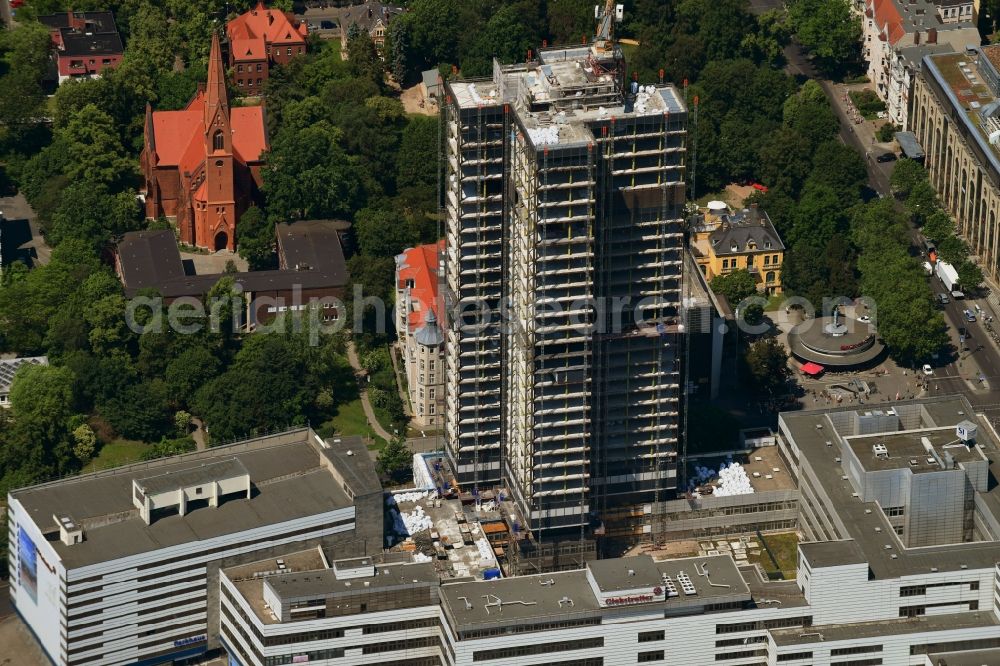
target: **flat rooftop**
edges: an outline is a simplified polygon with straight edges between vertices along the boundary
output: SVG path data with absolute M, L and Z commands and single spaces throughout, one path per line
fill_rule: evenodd
M 946 453 L 956 462 L 982 462 L 986 460 L 978 448 L 967 446 L 956 437 L 954 427 L 933 430 L 927 429 L 894 433 L 859 436 L 846 438 L 852 450 L 867 471 L 876 471 L 894 469 L 908 469 L 915 473 L 942 471 L 938 460 L 944 461 Z M 873 451 L 873 447 L 880 444 L 884 445 L 888 453 L 888 457 L 877 456 Z M 925 447 L 925 441 L 935 451 L 933 456 Z
M 995 114 L 997 100 L 987 83 L 978 63 L 978 54 L 959 53 L 930 54 L 923 59 L 928 72 L 945 92 L 949 102 L 963 114 L 969 128 L 982 148 L 995 160 L 1000 156 L 1000 152 L 989 141 L 989 136 L 993 130 L 989 125 L 988 117 Z M 991 51 L 987 49 L 984 53 L 990 59 Z
M 555 617 L 599 616 L 601 608 L 590 586 L 585 569 L 573 571 L 482 581 L 448 583 L 441 586 L 442 603 L 459 631 L 489 627 L 497 624 L 546 622 Z
M 495 65 L 493 79 L 449 81 L 447 87 L 460 109 L 496 108 L 504 104 L 511 104 L 536 150 L 546 146 L 582 146 L 595 141 L 591 124 L 607 122 L 614 118 L 642 117 L 646 116 L 660 118 L 667 114 L 684 114 L 687 110 L 681 94 L 673 85 L 641 85 L 633 100 L 624 99 L 615 76 L 613 54 L 602 52 L 589 44 L 572 47 L 558 47 L 540 50 L 538 61 L 503 66 Z
M 339 594 L 375 593 L 395 588 L 403 588 L 418 584 L 437 586 L 439 578 L 433 563 L 387 562 L 381 557 L 330 562 L 318 547 L 227 568 L 223 572 L 263 624 L 279 624 L 280 620 L 266 604 L 263 593 L 265 581 L 279 598 L 290 600 L 305 598 L 334 597 Z M 353 576 L 354 572 L 338 573 L 337 565 L 361 565 L 364 561 L 374 566 L 374 576 Z M 411 604 L 402 596 L 394 601 L 399 608 Z
M 493 580 L 446 583 L 440 587 L 443 604 L 460 631 L 480 628 L 501 623 L 547 622 L 556 617 L 596 616 L 603 611 L 590 583 L 587 569 Z M 750 589 L 730 555 L 655 561 L 646 556 L 590 561 L 588 566 L 601 590 L 606 592 L 662 586 L 662 575 L 669 575 L 680 595 L 657 601 L 634 605 L 646 608 L 669 610 L 688 608 L 735 598 L 750 599 Z M 677 580 L 681 571 L 687 574 L 696 591 L 695 595 L 686 595 Z M 629 569 L 636 572 L 629 576 Z
M 939 545 L 908 549 L 902 545 L 885 516 L 876 503 L 865 503 L 858 497 L 841 463 L 835 459 L 840 455 L 837 444 L 827 445 L 839 437 L 832 416 L 841 418 L 844 412 L 866 411 L 857 407 L 837 407 L 828 409 L 782 413 L 779 417 L 783 432 L 790 434 L 802 457 L 807 461 L 836 513 L 835 517 L 863 555 L 876 578 L 891 578 L 928 572 L 991 568 L 1000 560 L 1000 542 L 970 542 Z M 989 459 L 1000 460 L 1000 450 L 988 427 L 982 423 L 967 400 L 961 394 L 895 402 L 894 406 L 899 412 L 911 408 L 921 410 L 930 421 L 923 425 L 928 428 L 954 428 L 960 421 L 968 420 L 978 424 L 977 444 Z M 805 545 L 808 557 L 835 562 L 842 549 L 855 547 L 839 542 L 824 542 Z M 995 486 L 979 496 L 995 513 L 1000 506 L 1000 487 Z
M 854 641 L 880 638 L 884 636 L 930 632 L 945 632 L 963 629 L 986 627 L 1000 627 L 1000 621 L 992 611 L 979 611 L 938 615 L 927 615 L 915 618 L 904 618 L 872 622 L 813 626 L 806 628 L 794 628 L 771 630 L 771 635 L 778 647 L 819 642 Z
M 157 494 L 220 480 L 224 480 L 248 475 L 246 468 L 236 456 L 230 458 L 205 462 L 195 467 L 173 471 L 164 472 L 148 477 L 136 478 L 135 483 L 148 494 Z
M 929 663 L 935 666 L 994 666 L 1000 663 L 1000 649 L 989 649 L 985 650 L 977 650 L 961 652 L 936 653 L 929 655 Z
M 321 463 L 319 451 L 310 439 L 314 436 L 308 428 L 269 437 L 79 476 L 13 491 L 9 495 L 10 501 L 19 503 L 44 533 L 57 530 L 52 516 L 71 513 L 84 530 L 84 542 L 68 546 L 57 540 L 49 541 L 68 570 L 178 545 L 217 537 L 353 506 L 353 502 Z M 155 478 L 165 474 L 197 475 L 207 463 L 236 459 L 250 476 L 253 485 L 252 498 L 231 500 L 218 507 L 199 508 L 186 514 L 162 517 L 147 525 L 132 502 L 132 480 Z

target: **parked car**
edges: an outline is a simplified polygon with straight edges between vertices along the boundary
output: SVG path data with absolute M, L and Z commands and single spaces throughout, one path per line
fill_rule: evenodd
M 976 322 L 976 316 L 970 309 L 966 309 L 962 312 L 967 322 Z
M 880 163 L 886 163 L 894 161 L 898 158 L 894 153 L 888 152 L 877 156 L 876 161 Z
M 321 20 L 320 25 L 321 29 L 326 30 L 333 30 L 336 26 L 332 21 L 328 20 Z
M 948 295 L 944 293 L 937 293 L 937 299 L 939 304 L 944 305 L 948 304 L 951 301 Z
M 933 369 L 930 364 L 924 364 L 922 367 L 923 374 L 928 376 L 933 375 Z
M 968 339 L 969 337 L 967 328 L 963 326 L 959 327 L 958 328 L 958 334 L 963 338 Z

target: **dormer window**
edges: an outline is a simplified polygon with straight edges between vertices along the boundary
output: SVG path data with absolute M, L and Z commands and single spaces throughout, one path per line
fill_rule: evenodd
M 747 249 L 750 250 L 756 250 L 757 248 L 755 241 L 751 240 L 747 242 Z
M 736 243 L 732 243 L 731 246 L 731 252 L 738 252 L 738 246 Z
M 772 245 L 772 243 L 768 240 L 769 241 L 765 241 L 764 245 L 765 249 L 771 249 Z

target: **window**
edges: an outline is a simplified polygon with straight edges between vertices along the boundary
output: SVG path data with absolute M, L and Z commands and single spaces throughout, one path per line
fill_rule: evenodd
M 430 373 L 429 376 L 429 383 L 434 383 L 435 381 L 435 373 Z
M 419 367 L 421 371 L 425 369 L 425 363 L 423 359 L 421 359 L 419 365 Z
M 256 71 L 258 72 L 262 72 L 263 70 L 263 65 L 260 63 L 259 62 L 256 66 Z
M 722 263 L 722 267 L 723 269 L 727 269 L 729 266 L 729 262 L 727 259 L 723 259 Z
M 434 415 L 436 410 L 436 405 L 432 403 L 429 407 L 429 413 L 430 415 Z
M 243 79 L 239 79 L 238 81 L 238 85 L 241 87 L 243 87 L 245 82 L 244 81 Z
M 247 79 L 247 83 L 248 87 L 253 87 L 254 84 L 253 79 Z
M 777 656 L 776 661 L 779 662 L 799 660 L 804 659 L 808 659 L 812 658 L 813 654 L 811 651 L 804 651 L 806 652 L 789 653 Z
M 436 399 L 435 398 L 436 391 L 433 387 L 429 389 L 429 398 L 432 400 Z
M 243 64 L 239 64 L 237 67 L 237 72 L 242 73 L 244 70 L 244 66 Z
M 260 87 L 262 83 L 262 79 L 261 78 L 257 78 L 257 86 Z
M 843 656 L 879 652 L 883 651 L 883 645 L 875 645 L 873 646 L 860 646 L 844 648 L 837 648 L 831 649 L 830 656 Z
M 638 653 L 637 663 L 645 663 L 659 661 L 664 661 L 664 650 L 658 650 L 656 651 L 647 651 Z
M 429 363 L 429 369 L 430 371 L 434 371 L 435 369 L 435 362 L 434 360 L 430 360 Z
M 292 48 L 290 47 L 288 47 L 286 51 L 286 54 L 290 56 L 291 54 L 292 56 Z
M 222 130 L 216 130 L 213 136 L 213 150 L 224 150 L 224 135 Z
M 665 631 L 663 630 L 656 631 L 640 632 L 638 635 L 638 642 L 640 643 L 663 640 L 665 639 Z

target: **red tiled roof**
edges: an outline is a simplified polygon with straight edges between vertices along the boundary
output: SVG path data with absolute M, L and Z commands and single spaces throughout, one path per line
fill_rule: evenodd
M 263 108 L 259 106 L 239 107 L 231 109 L 230 123 L 233 133 L 233 149 L 245 162 L 255 162 L 262 159 L 262 154 L 268 147 L 267 139 L 264 128 Z
M 256 7 L 232 20 L 227 25 L 227 35 L 231 41 L 251 39 L 263 39 L 265 43 L 280 44 L 304 44 L 308 26 L 303 22 L 297 22 L 294 16 L 276 9 L 267 9 L 261 0 Z
M 153 113 L 153 123 L 154 135 L 157 139 L 156 144 L 156 151 L 159 165 L 166 166 L 175 166 L 179 165 L 184 154 L 190 143 L 190 137 L 199 131 L 203 131 L 203 112 L 200 106 L 196 111 L 189 105 L 188 109 L 175 111 L 158 111 Z
M 874 11 L 876 24 L 887 36 L 890 43 L 895 44 L 905 33 L 902 23 L 902 18 L 894 1 L 892 0 L 874 0 Z
M 442 304 L 438 299 L 438 278 L 437 273 L 439 252 L 444 252 L 444 240 L 437 243 L 424 245 L 408 249 L 404 253 L 404 266 L 399 269 L 399 287 L 403 288 L 408 280 L 412 280 L 414 285 L 410 290 L 411 299 L 419 304 L 419 310 L 408 313 L 408 325 L 411 332 L 417 329 L 423 324 L 425 313 L 433 307 L 439 322 L 444 322 Z
M 153 124 L 158 166 L 177 166 L 181 172 L 193 172 L 205 158 L 204 147 L 204 114 L 205 102 L 204 93 L 199 91 L 183 111 L 158 111 L 153 113 Z M 255 162 L 261 160 L 261 154 L 268 148 L 262 108 L 258 106 L 231 108 L 230 113 L 230 124 L 233 134 L 233 149 L 237 157 L 246 162 Z
M 238 61 L 253 60 L 264 60 L 266 57 L 266 48 L 264 40 L 260 38 L 249 38 L 245 39 L 233 39 L 231 43 L 231 50 L 234 60 Z

